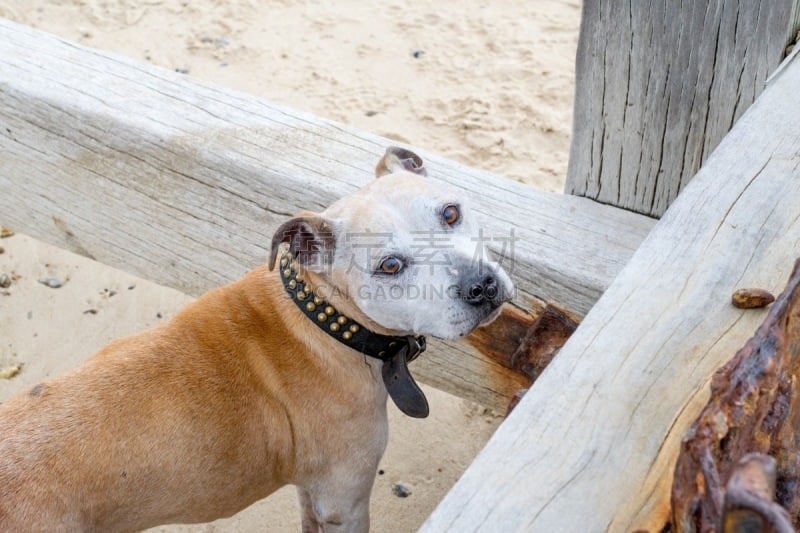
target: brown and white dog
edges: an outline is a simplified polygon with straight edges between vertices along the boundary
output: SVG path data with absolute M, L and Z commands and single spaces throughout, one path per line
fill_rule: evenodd
M 419 334 L 454 339 L 493 319 L 514 288 L 505 272 L 476 247 L 474 222 L 466 201 L 456 192 L 426 180 L 421 158 L 405 150 L 390 147 L 376 169 L 378 179 L 319 214 L 305 213 L 284 223 L 274 235 L 270 262 L 236 282 L 207 293 L 168 322 L 110 344 L 75 370 L 20 393 L 0 407 L 0 531 L 133 531 L 164 523 L 196 523 L 229 516 L 287 484 L 297 485 L 305 531 L 368 531 L 370 490 L 387 440 L 386 391 L 411 416 L 426 416 L 428 404 L 406 370 L 406 362 L 425 349 Z

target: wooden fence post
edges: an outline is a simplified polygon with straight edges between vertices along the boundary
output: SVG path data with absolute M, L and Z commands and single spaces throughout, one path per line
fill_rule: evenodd
M 573 136 L 565 192 L 659 218 L 747 108 L 762 91 L 766 80 L 782 60 L 787 45 L 794 39 L 800 23 L 800 0 L 713 0 L 684 3 L 676 0 L 585 0 L 577 58 Z

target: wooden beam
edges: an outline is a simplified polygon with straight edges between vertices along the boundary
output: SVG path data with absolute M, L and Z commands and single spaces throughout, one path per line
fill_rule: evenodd
M 373 179 L 373 167 L 391 141 L 296 111 L 278 107 L 257 98 L 202 83 L 181 75 L 82 46 L 0 19 L 0 215 L 4 225 L 195 296 L 234 279 L 266 260 L 272 231 L 289 216 L 303 209 L 317 210 Z M 651 228 L 654 220 L 580 198 L 546 193 L 421 151 L 433 179 L 455 184 L 472 197 L 491 249 L 506 256 L 505 264 L 518 286 L 516 305 L 489 333 L 514 348 L 514 334 L 520 342 L 547 303 L 579 318 L 590 309 Z M 413 365 L 415 374 L 429 384 L 502 410 L 513 393 L 530 382 L 529 376 L 508 368 L 511 354 L 485 348 L 499 343 L 434 342 L 431 351 Z
M 584 2 L 577 58 L 573 132 L 566 191 L 651 216 L 661 216 L 728 131 L 762 91 L 768 77 L 778 65 L 800 26 L 800 0 L 710 0 L 706 2 L 609 0 Z
M 780 293 L 800 252 L 800 102 L 796 96 L 800 81 L 800 59 L 792 60 L 744 115 L 673 204 L 576 331 L 426 523 L 421 531 L 661 531 L 667 518 L 671 483 L 680 441 L 709 398 L 709 377 L 751 337 L 767 313 L 766 309 L 741 310 L 731 306 L 731 295 L 737 288 L 754 287 Z

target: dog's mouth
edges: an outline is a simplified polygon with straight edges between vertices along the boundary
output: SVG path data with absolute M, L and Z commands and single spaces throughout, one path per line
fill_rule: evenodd
M 495 285 L 491 291 L 487 291 L 486 296 L 481 306 L 481 315 L 477 322 L 475 328 L 485 326 L 496 320 L 501 313 L 503 305 L 511 301 L 511 292 L 503 289 Z
M 493 305 L 491 312 L 484 317 L 479 323 L 478 327 L 483 327 L 491 323 L 499 317 L 502 312 L 502 306 L 504 302 L 503 302 Z
M 496 305 L 492 305 L 487 313 L 480 317 L 473 323 L 473 327 L 468 331 L 466 332 L 464 336 L 471 334 L 475 330 L 479 328 L 484 327 L 492 323 L 499 317 L 502 312 L 502 303 Z
M 431 334 L 429 335 L 444 340 L 451 340 L 465 337 L 469 335 L 479 328 L 488 325 L 498 318 L 502 311 L 502 304 L 488 308 L 483 313 L 460 313 L 449 320 L 448 334 Z

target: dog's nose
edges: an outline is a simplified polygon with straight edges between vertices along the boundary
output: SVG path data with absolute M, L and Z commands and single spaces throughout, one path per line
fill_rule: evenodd
M 497 281 L 493 275 L 487 274 L 467 284 L 465 289 L 462 294 L 462 298 L 469 304 L 477 306 L 486 302 L 495 303 L 499 302 L 499 290 Z

